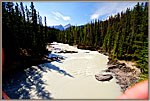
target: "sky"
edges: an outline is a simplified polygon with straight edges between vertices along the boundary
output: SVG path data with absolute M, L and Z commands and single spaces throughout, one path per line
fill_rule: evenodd
M 104 20 L 108 19 L 108 17 L 112 15 L 112 16 L 116 14 L 122 12 L 120 11 L 124 11 L 128 8 L 133 9 L 133 7 L 138 3 L 136 2 L 117 2 L 113 1 L 115 2 L 33 2 L 34 4 L 35 9 L 39 12 L 40 16 L 42 16 L 42 20 L 44 20 L 44 16 L 46 16 L 47 21 L 47 25 L 49 26 L 60 25 L 60 24 L 64 26 L 70 23 L 72 25 L 78 25 L 76 26 L 87 24 L 87 23 L 96 20 L 94 19 Z M 27 5 L 29 9 L 30 8 L 31 2 L 23 2 L 24 6 Z

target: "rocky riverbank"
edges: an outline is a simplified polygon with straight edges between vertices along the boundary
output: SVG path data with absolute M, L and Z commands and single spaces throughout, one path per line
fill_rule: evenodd
M 121 89 L 122 93 L 123 92 L 132 85 L 138 82 L 138 80 L 140 77 L 140 72 L 141 74 L 140 68 L 139 70 L 136 66 L 136 63 L 129 61 L 114 60 L 110 58 L 108 58 L 109 60 L 107 64 L 108 64 L 107 69 L 106 69 L 102 72 L 105 74 L 99 74 L 95 75 L 95 77 L 98 81 L 102 81 L 102 82 L 111 80 L 113 77 L 117 79 L 116 83 L 120 85 Z M 85 49 L 87 49 L 97 51 L 102 54 L 107 55 L 105 56 L 109 56 L 109 54 L 104 51 L 100 48 L 99 47 L 97 48 L 89 46 L 79 45 L 78 44 L 78 48 Z M 110 74 L 106 74 L 108 73 L 112 73 L 112 75 Z
M 117 79 L 116 83 L 120 85 L 121 89 L 122 93 L 123 92 L 132 85 L 138 82 L 138 80 L 140 77 L 140 69 L 136 68 L 136 66 L 134 62 L 128 61 L 123 61 L 119 60 L 117 61 L 110 58 L 109 59 L 108 65 L 107 69 L 106 69 L 102 72 L 109 73 L 109 72 L 113 74 L 111 75 Z

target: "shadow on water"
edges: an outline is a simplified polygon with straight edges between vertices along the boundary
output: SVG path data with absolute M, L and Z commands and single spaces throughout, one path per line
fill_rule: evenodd
M 50 64 L 52 63 L 43 63 L 45 64 L 38 65 L 38 67 L 41 71 L 46 72 L 48 71 L 46 71 L 47 67 L 49 70 L 53 70 L 57 71 L 57 72 L 65 75 L 66 77 L 66 75 L 72 77 L 74 77 L 65 71 L 63 69 L 62 71 L 59 67 L 55 67 L 57 66 Z M 61 57 L 65 59 L 66 58 L 68 58 L 60 55 L 58 55 L 49 53 L 48 58 L 57 57 Z M 61 61 L 56 61 L 56 62 L 60 63 L 64 63 Z
M 14 77 L 10 78 L 10 80 L 4 81 L 2 86 L 5 93 L 12 99 L 53 99 L 50 97 L 51 95 L 52 94 L 44 89 L 44 85 L 46 85 L 42 79 L 41 81 L 42 75 L 41 73 L 36 70 L 38 69 L 33 68 L 29 68 L 27 69 L 26 70 L 21 72 Z
M 65 76 L 74 77 L 65 71 L 63 70 L 62 70 L 58 67 L 55 66 L 50 63 L 42 63 L 44 64 L 40 64 L 35 68 L 31 67 L 26 69 L 23 71 L 21 71 L 14 76 L 6 80 L 3 80 L 2 85 L 3 91 L 12 99 L 54 99 L 51 96 L 51 94 L 48 90 L 44 89 L 46 88 L 43 86 L 47 84 L 41 79 L 43 77 L 42 73 L 45 72 L 49 71 L 54 70 L 61 74 Z M 62 63 L 61 61 L 57 61 L 57 62 Z M 59 55 L 55 55 L 55 57 L 59 57 L 57 56 Z M 37 70 L 40 69 L 40 72 Z M 62 56 L 58 56 L 60 57 L 62 57 Z
M 53 54 L 49 53 L 48 58 L 57 57 L 64 57 L 64 56 Z
M 64 58 L 68 58 L 67 57 L 60 55 L 49 53 L 48 56 L 48 58 L 56 57 L 60 57 L 66 59 Z
M 47 68 L 51 71 L 52 70 L 58 71 L 56 72 L 63 74 L 65 76 L 74 77 L 65 71 L 63 69 L 62 71 L 59 67 L 55 67 L 57 66 L 50 64 L 52 63 L 43 63 L 45 64 L 38 65 L 38 67 L 41 71 L 46 72 L 47 72 L 46 70 Z
M 55 62 L 62 63 L 64 62 L 58 61 Z
M 60 63 L 64 63 L 60 60 L 63 59 L 63 60 L 67 58 L 67 57 L 60 55 L 53 54 L 49 53 L 48 55 L 48 59 L 56 58 L 57 59 L 56 62 Z

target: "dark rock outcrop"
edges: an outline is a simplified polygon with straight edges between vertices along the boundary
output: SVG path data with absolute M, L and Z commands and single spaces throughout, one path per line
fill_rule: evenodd
M 114 77 L 110 74 L 99 74 L 95 75 L 95 78 L 99 81 L 108 81 L 112 79 Z
M 119 68 L 115 65 L 110 65 L 109 64 L 108 69 L 112 69 Z
M 55 57 L 47 58 L 49 57 L 44 57 L 42 60 L 46 62 L 59 61 L 64 60 L 64 58 L 62 57 Z
M 72 51 L 62 50 L 58 52 L 54 52 L 57 53 L 79 53 L 76 51 Z
M 139 71 L 136 70 L 130 67 L 129 67 L 124 63 L 120 63 L 115 60 L 109 58 L 108 67 L 105 71 L 104 69 L 103 72 L 109 72 L 113 73 L 114 77 L 117 79 L 116 83 L 120 85 L 122 92 L 123 92 L 129 87 L 133 84 L 137 83 L 138 80 L 140 76 L 139 73 L 140 75 Z

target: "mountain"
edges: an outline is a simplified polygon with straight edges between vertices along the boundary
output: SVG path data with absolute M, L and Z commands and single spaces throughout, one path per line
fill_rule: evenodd
M 53 26 L 53 28 L 58 29 L 61 31 L 65 30 L 64 29 L 64 28 L 61 24 L 59 25 Z
M 66 30 L 70 28 L 71 26 L 71 24 L 68 24 L 64 26 L 64 30 Z
M 66 24 L 68 25 L 62 26 L 61 24 L 59 25 L 53 26 L 49 26 L 52 28 L 59 29 L 61 31 L 66 30 L 71 27 L 71 24 Z

